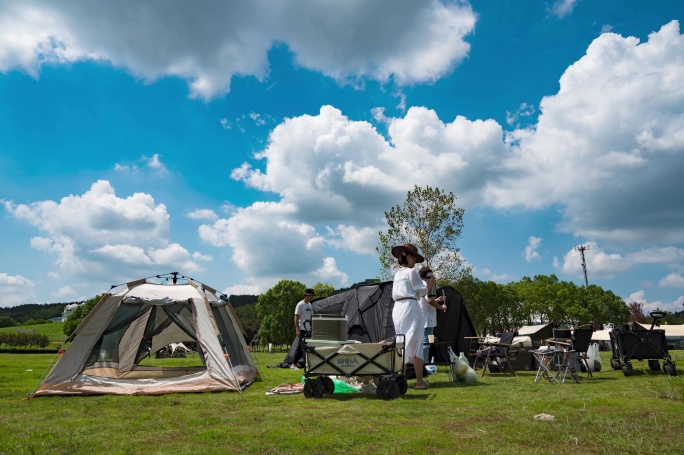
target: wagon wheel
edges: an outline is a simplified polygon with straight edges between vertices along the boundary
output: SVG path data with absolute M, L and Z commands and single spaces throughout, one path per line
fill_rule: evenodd
M 656 359 L 650 359 L 649 361 L 648 359 L 648 364 L 651 371 L 659 371 L 660 369 L 660 365 L 658 360 Z
M 386 401 L 393 400 L 399 396 L 399 387 L 395 381 L 387 380 L 381 381 L 376 390 L 376 395 L 380 398 Z
M 307 398 L 321 398 L 323 395 L 323 384 L 316 378 L 306 378 L 304 385 L 304 396 Z
M 668 375 L 673 376 L 677 376 L 677 372 L 674 363 L 665 363 L 663 366 L 663 371 Z
M 318 380 L 320 380 L 325 394 L 331 395 L 334 393 L 335 385 L 334 387 L 334 382 L 330 377 L 326 376 L 319 376 Z
M 622 364 L 622 369 L 624 376 L 632 376 L 633 374 L 633 367 L 631 364 L 627 363 L 626 362 L 623 366 Z
M 611 366 L 614 371 L 620 369 L 621 369 L 621 363 L 619 359 L 611 359 Z
M 408 383 L 406 377 L 403 375 L 399 375 L 395 380 L 399 390 L 399 394 L 403 395 L 407 392 L 408 388 Z

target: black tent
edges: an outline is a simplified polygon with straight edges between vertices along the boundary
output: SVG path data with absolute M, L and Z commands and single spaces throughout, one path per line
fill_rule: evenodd
M 300 345 L 300 341 L 299 337 L 295 337 L 292 343 L 291 347 L 286 356 L 282 362 L 278 364 L 273 366 L 269 366 L 269 368 L 290 368 L 293 364 L 302 369 L 305 365 L 305 360 Z
M 394 327 L 391 315 L 394 303 L 392 299 L 392 280 L 380 283 L 365 285 L 359 285 L 352 289 L 329 297 L 312 302 L 314 314 L 330 314 L 348 317 L 348 333 L 349 339 L 365 342 L 377 342 L 395 336 Z
M 349 322 L 349 339 L 357 340 L 363 342 L 378 342 L 391 337 L 395 335 L 392 317 L 392 311 L 394 303 L 391 296 L 392 292 L 392 280 L 386 282 L 368 285 L 360 285 L 352 289 L 339 294 L 312 302 L 315 314 L 324 314 L 347 315 Z M 430 354 L 438 363 L 449 362 L 448 347 L 451 346 L 455 353 L 463 352 L 467 353 L 468 349 L 464 337 L 476 337 L 475 329 L 466 308 L 461 295 L 456 289 L 450 286 L 438 288 L 438 295 L 445 295 L 447 311 L 438 311 L 435 332 L 437 343 L 431 347 Z
M 430 349 L 429 358 L 434 357 L 435 363 L 449 363 L 448 347 L 452 347 L 456 355 L 463 351 L 467 356 L 469 349 L 464 337 L 476 337 L 476 332 L 474 326 L 467 311 L 463 298 L 459 291 L 450 286 L 444 286 L 437 290 L 437 295 L 444 295 L 446 298 L 447 311 L 437 311 L 437 325 L 434 331 L 437 342 Z

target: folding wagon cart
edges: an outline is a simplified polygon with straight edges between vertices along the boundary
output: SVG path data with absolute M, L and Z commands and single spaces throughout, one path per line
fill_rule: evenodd
M 361 343 L 350 341 L 305 340 L 303 347 L 306 354 L 306 363 L 304 387 L 304 397 L 309 398 L 320 398 L 325 394 L 331 395 L 334 391 L 334 382 L 331 377 L 358 377 L 377 380 L 376 396 L 384 400 L 392 400 L 406 393 L 408 386 L 406 378 L 403 373 L 404 359 L 404 335 L 397 335 L 394 340 L 375 343 Z
M 669 354 L 664 330 L 654 329 L 658 320 L 665 316 L 663 312 L 656 311 L 649 314 L 654 320 L 649 330 L 628 328 L 614 329 L 610 332 L 612 351 L 611 366 L 613 370 L 622 369 L 624 376 L 631 376 L 633 372 L 632 360 L 648 360 L 649 368 L 653 371 L 660 371 L 660 360 L 664 360 L 662 368 L 667 375 L 673 376 L 677 375 L 676 367 Z

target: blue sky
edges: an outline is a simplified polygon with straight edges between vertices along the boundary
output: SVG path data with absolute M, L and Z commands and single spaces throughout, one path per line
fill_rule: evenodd
M 581 261 L 574 248 L 582 242 L 590 248 L 586 254 L 589 281 L 651 308 L 680 311 L 684 302 L 684 77 L 684 3 L 677 0 L 646 2 L 616 0 L 462 1 L 390 1 L 94 2 L 0 1 L 0 306 L 86 299 L 114 284 L 175 270 L 231 294 L 262 293 L 282 278 L 341 287 L 379 275 L 376 234 L 385 227 L 383 212 L 402 201 L 414 184 L 435 186 L 454 193 L 465 213 L 460 252 L 479 278 L 503 283 L 542 273 L 583 284 Z

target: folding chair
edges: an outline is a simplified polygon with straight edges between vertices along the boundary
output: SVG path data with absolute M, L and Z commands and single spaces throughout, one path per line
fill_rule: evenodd
M 483 341 L 478 344 L 480 348 L 477 352 L 473 365 L 476 365 L 480 357 L 484 357 L 484 364 L 480 376 L 484 376 L 491 360 L 499 367 L 499 371 L 503 373 L 509 372 L 511 375 L 516 376 L 509 357 L 509 351 L 512 345 L 512 341 L 515 336 L 515 332 L 507 332 L 502 334 L 498 342 L 493 342 Z
M 534 382 L 537 383 L 542 378 L 548 379 L 551 382 L 561 383 L 558 379 L 560 373 L 559 372 L 557 356 L 562 355 L 554 346 L 543 346 L 536 350 L 530 351 L 538 363 L 538 368 Z
M 570 364 L 571 360 L 574 356 L 573 348 L 572 344 L 573 334 L 571 329 L 557 329 L 553 328 L 553 339 L 547 339 L 547 344 L 551 346 L 556 352 L 552 359 L 553 365 L 552 367 L 558 370 L 558 374 L 559 382 L 564 383 L 568 374 L 575 383 L 580 382 L 577 373 L 577 368 L 573 368 Z
M 588 361 L 587 352 L 591 342 L 591 340 L 594 330 L 593 328 L 575 328 L 572 335 L 572 354 L 578 365 L 584 365 L 589 377 L 592 377 L 591 369 Z

